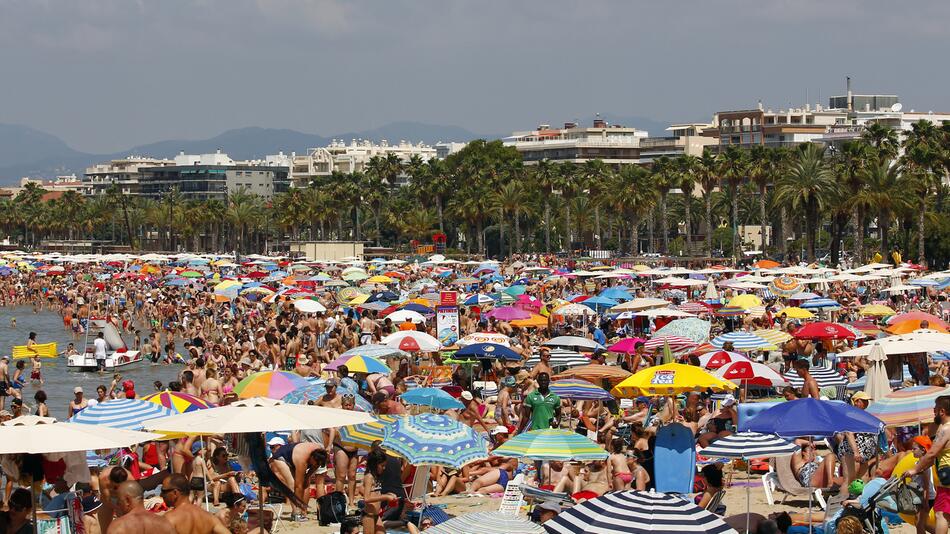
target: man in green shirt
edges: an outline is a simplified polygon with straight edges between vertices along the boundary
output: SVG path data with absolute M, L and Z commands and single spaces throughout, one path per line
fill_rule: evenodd
M 557 426 L 560 418 L 561 404 L 560 398 L 549 389 L 550 383 L 550 376 L 542 371 L 537 377 L 538 389 L 527 395 L 522 404 L 522 411 L 521 426 L 518 433 L 522 432 L 530 420 L 530 430 L 548 429 Z

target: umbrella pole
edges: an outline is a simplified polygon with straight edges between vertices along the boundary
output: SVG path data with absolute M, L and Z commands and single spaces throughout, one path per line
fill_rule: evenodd
M 258 475 L 258 527 L 261 533 L 265 531 L 264 510 L 263 495 L 264 493 L 262 481 Z M 261 432 L 261 437 L 262 443 L 265 443 L 266 448 L 266 433 Z
M 746 459 L 747 471 L 746 491 L 747 497 L 746 529 L 745 530 L 746 534 L 749 534 L 751 507 L 750 483 L 751 477 L 751 464 L 750 459 Z
M 37 503 L 38 505 L 35 489 L 36 483 L 32 476 L 30 485 L 31 499 L 32 520 L 33 532 L 34 534 L 38 534 L 37 511 L 36 513 Z

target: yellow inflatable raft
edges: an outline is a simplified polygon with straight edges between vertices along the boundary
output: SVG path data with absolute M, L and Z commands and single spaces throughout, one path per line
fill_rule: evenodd
M 37 354 L 41 357 L 48 358 L 52 358 L 58 356 L 57 343 L 55 342 L 49 342 L 51 343 L 37 344 L 29 348 L 25 345 L 19 346 L 13 346 L 12 353 L 13 358 L 30 358 Z

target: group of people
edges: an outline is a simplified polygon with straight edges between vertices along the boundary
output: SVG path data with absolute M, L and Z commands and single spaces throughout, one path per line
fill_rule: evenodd
M 588 462 L 556 461 L 537 463 L 499 455 L 455 469 L 433 468 L 429 474 L 434 495 L 497 495 L 521 472 L 542 488 L 580 502 L 614 491 L 651 489 L 656 483 L 654 460 L 657 428 L 676 422 L 690 428 L 700 449 L 736 431 L 739 402 L 748 399 L 697 392 L 682 396 L 581 401 L 559 398 L 550 385 L 565 368 L 553 362 L 545 340 L 562 334 L 583 337 L 607 347 L 612 340 L 636 335 L 647 338 L 668 320 L 661 318 L 620 318 L 605 312 L 560 317 L 555 306 L 617 286 L 629 291 L 632 298 L 666 298 L 673 304 L 702 300 L 702 291 L 659 287 L 648 277 L 603 278 L 571 275 L 569 266 L 552 257 L 518 258 L 494 266 L 477 283 L 453 283 L 467 273 L 460 268 L 444 277 L 446 266 L 412 263 L 390 268 L 391 283 L 367 284 L 365 293 L 391 292 L 399 303 L 432 292 L 463 290 L 466 295 L 492 296 L 517 283 L 547 324 L 528 326 L 485 316 L 490 307 L 477 298 L 459 309 L 458 338 L 482 333 L 502 338 L 521 360 L 483 360 L 475 366 L 453 363 L 445 352 L 394 352 L 385 360 L 392 372 L 356 373 L 342 365 L 330 372 L 323 368 L 349 349 L 381 342 L 387 335 L 403 330 L 419 330 L 439 338 L 435 319 L 394 321 L 386 315 L 393 310 L 350 303 L 352 294 L 299 275 L 295 281 L 273 280 L 270 292 L 250 291 L 223 298 L 213 288 L 224 279 L 235 279 L 262 268 L 260 261 L 245 265 L 200 264 L 206 276 L 175 285 L 165 283 L 173 273 L 192 268 L 187 261 L 158 265 L 154 276 L 103 262 L 67 265 L 62 274 L 41 276 L 42 271 L 23 271 L 0 279 L 0 291 L 6 305 L 27 305 L 61 314 L 64 328 L 79 339 L 92 316 L 112 322 L 153 365 L 182 365 L 176 380 L 139 387 L 116 372 L 110 385 L 99 385 L 93 398 L 77 386 L 65 412 L 67 418 L 111 398 L 136 398 L 145 389 L 181 391 L 218 406 L 235 401 L 239 381 L 261 370 L 283 370 L 324 379 L 326 393 L 312 404 L 352 411 L 367 401 L 376 415 L 401 415 L 419 410 L 401 401 L 401 394 L 420 385 L 439 385 L 453 392 L 464 407 L 443 412 L 483 434 L 493 450 L 521 432 L 551 428 L 569 428 L 603 446 L 607 459 Z M 264 486 L 261 498 L 286 502 L 292 520 L 306 521 L 314 499 L 325 498 L 328 484 L 346 496 L 347 512 L 360 514 L 359 528 L 369 534 L 406 522 L 406 495 L 402 488 L 413 467 L 375 447 L 366 452 L 343 442 L 337 429 L 269 436 L 263 452 L 272 481 L 238 464 L 248 456 L 247 445 L 227 437 L 152 442 L 115 455 L 115 464 L 98 471 L 92 482 L 88 531 L 247 532 L 246 510 L 255 483 Z M 925 429 L 916 436 L 888 431 L 886 448 L 875 436 L 841 433 L 825 449 L 803 438 L 801 451 L 789 461 L 803 486 L 834 488 L 886 473 L 905 454 L 943 461 L 946 438 Z M 834 355 L 845 347 L 834 343 L 803 343 L 796 339 L 774 352 L 750 355 L 781 370 L 796 369 L 805 386 L 775 391 L 789 399 L 822 396 L 809 371 L 816 365 L 836 366 Z M 7 357 L 0 359 L 0 403 L 12 397 L 11 413 L 0 406 L 0 419 L 26 415 L 22 400 L 29 383 L 34 388 L 32 414 L 50 415 L 42 387 L 41 359 L 33 359 L 28 383 L 25 360 L 16 360 L 11 373 Z M 720 317 L 711 310 L 699 316 L 712 322 L 713 333 L 763 327 L 790 331 L 798 324 L 779 313 L 777 301 L 767 301 L 760 316 Z M 878 298 L 884 284 L 833 282 L 824 294 L 843 305 L 832 320 L 847 320 L 857 307 Z M 616 366 L 632 374 L 656 364 L 661 356 L 639 344 L 629 353 L 611 354 L 599 349 L 588 355 L 592 364 Z M 702 468 L 695 486 L 695 503 L 702 507 L 718 503 L 724 487 L 723 465 L 710 464 Z M 924 310 L 942 316 L 948 305 L 943 294 L 929 288 L 912 297 L 886 297 L 896 310 Z M 326 312 L 303 313 L 293 303 L 301 295 L 321 302 Z M 950 514 L 950 500 L 937 480 L 933 510 Z M 846 361 L 840 369 L 854 381 L 868 369 L 863 361 Z M 22 493 L 8 484 L 5 499 L 12 519 Z M 936 381 L 947 372 L 943 363 L 927 361 L 930 376 Z M 339 267 L 312 264 L 313 272 L 324 270 L 338 280 Z M 561 508 L 548 504 L 540 510 L 545 521 L 555 516 Z M 214 515 L 199 506 L 206 497 L 220 512 Z M 855 406 L 867 408 L 867 398 L 858 393 L 851 399 Z M 677 354 L 684 363 L 698 363 L 694 353 Z M 434 381 L 433 369 L 449 369 L 440 382 Z M 739 292 L 725 287 L 723 302 Z M 548 269 L 526 273 L 525 264 Z M 726 271 L 719 278 L 727 279 L 742 271 Z M 597 383 L 609 391 L 615 382 Z

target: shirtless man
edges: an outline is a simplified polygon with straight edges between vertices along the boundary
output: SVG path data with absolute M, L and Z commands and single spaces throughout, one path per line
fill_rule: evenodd
M 170 509 L 164 516 L 177 534 L 230 534 L 230 532 L 218 518 L 191 503 L 189 499 L 190 492 L 188 479 L 180 474 L 173 474 L 164 479 L 162 485 L 162 498 L 164 502 Z M 144 531 L 151 533 L 150 529 Z
M 185 370 L 181 373 L 182 391 L 188 394 L 196 397 L 200 397 L 200 392 L 194 383 L 194 372 L 191 370 Z
M 539 350 L 539 357 L 540 361 L 532 368 L 529 375 L 531 379 L 535 379 L 542 372 L 552 376 L 556 374 L 550 366 L 551 352 L 549 347 L 541 347 Z
M 316 494 L 317 499 L 325 494 L 325 477 L 328 454 L 322 443 L 306 442 L 308 443 L 292 443 L 281 446 L 272 452 L 271 468 L 280 480 L 291 489 L 302 503 L 309 503 L 309 495 L 306 491 L 309 487 L 311 478 L 315 478 Z M 305 518 L 307 509 L 300 511 Z
M 795 360 L 793 363 L 793 367 L 799 377 L 803 379 L 804 383 L 802 390 L 802 395 L 806 398 L 820 399 L 820 394 L 817 382 L 810 374 L 809 369 L 809 362 L 806 360 Z
M 98 510 L 97 516 L 100 527 L 103 532 L 107 532 L 114 517 L 115 513 L 112 496 L 118 491 L 118 487 L 129 479 L 129 472 L 120 466 L 112 466 L 106 468 L 101 471 L 98 477 L 98 482 L 100 497 L 102 504 Z
M 326 393 L 316 401 L 316 405 L 319 406 L 334 408 L 342 408 L 342 397 L 336 392 L 339 384 L 339 380 L 335 378 L 329 378 L 325 383 L 325 387 Z
M 142 533 L 171 534 L 177 534 L 171 522 L 166 517 L 151 513 L 144 508 L 142 487 L 136 481 L 126 481 L 119 485 L 116 494 L 115 506 L 120 516 L 108 528 L 108 534 L 138 534 Z
M 375 332 L 377 325 L 370 315 L 371 310 L 364 310 L 362 318 L 360 320 L 359 325 L 361 333 L 359 340 L 360 345 L 367 345 L 373 343 L 373 333 Z

